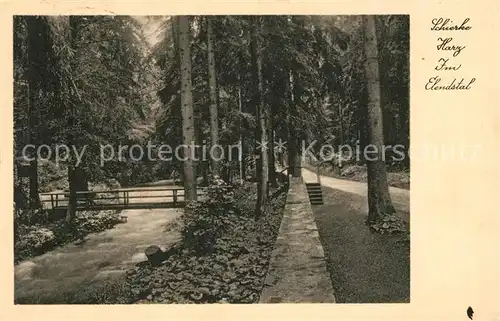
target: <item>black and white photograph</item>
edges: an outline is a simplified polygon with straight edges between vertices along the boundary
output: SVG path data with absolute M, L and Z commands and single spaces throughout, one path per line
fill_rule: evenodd
M 410 15 L 249 15 L 133 16 L 107 15 L 13 15 L 13 89 L 14 303 L 18 305 L 47 304 L 235 304 L 296 303 L 410 303 Z

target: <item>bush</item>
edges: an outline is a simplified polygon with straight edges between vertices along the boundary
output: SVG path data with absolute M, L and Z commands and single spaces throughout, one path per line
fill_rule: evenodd
M 57 165 L 51 161 L 46 161 L 40 160 L 38 165 L 39 187 L 41 192 L 47 192 L 51 191 L 55 189 L 63 189 L 68 187 L 67 176 L 67 169 L 66 165 L 62 164 Z
M 73 225 L 77 226 L 82 232 L 86 233 L 90 233 L 99 232 L 111 228 L 120 222 L 121 222 L 120 216 L 116 212 L 112 211 L 108 211 L 92 212 L 87 211 L 82 213 L 76 217 Z
M 122 186 L 132 186 L 138 184 L 147 183 L 155 180 L 155 177 L 153 175 L 153 164 L 145 162 L 139 162 L 131 161 L 126 163 L 120 164 L 120 169 L 116 173 L 116 178 Z
M 79 212 L 72 223 L 69 225 L 62 221 L 58 222 L 53 228 L 58 240 L 58 245 L 64 244 L 70 241 L 74 241 L 82 238 L 91 233 L 97 233 L 113 227 L 117 224 L 121 222 L 121 219 L 117 212 L 109 210 L 111 211 L 91 211 Z
M 151 171 L 152 175 L 156 180 L 167 179 L 171 178 L 171 174 L 175 167 L 170 163 L 172 162 L 157 162 L 152 166 L 152 170 Z
M 378 219 L 378 220 L 369 226 L 374 231 L 383 234 L 397 234 L 407 232 L 407 228 L 406 228 L 405 223 L 401 218 L 393 214 L 389 214 L 391 215 L 386 215 Z
M 23 227 L 19 232 L 20 236 L 14 247 L 16 255 L 20 257 L 30 257 L 34 255 L 38 255 L 43 253 L 52 248 L 56 243 L 56 236 L 53 231 L 47 228 L 36 225 L 37 226 Z
M 216 241 L 217 233 L 217 229 L 216 221 L 217 221 L 203 202 L 190 202 L 185 208 L 184 221 L 184 225 L 182 230 L 183 242 L 184 247 L 199 254 L 210 252 Z
M 207 199 L 203 203 L 212 211 L 219 212 L 218 214 L 230 213 L 234 215 L 235 209 L 235 199 L 234 186 L 228 184 L 221 179 L 216 177 L 212 179 L 207 189 Z
M 246 175 L 245 179 L 248 181 L 252 182 L 256 182 L 257 180 L 256 175 L 257 177 L 256 171 L 256 167 L 254 166 L 248 166 L 245 173 Z
M 351 177 L 359 174 L 360 173 L 366 173 L 366 168 L 365 166 L 353 165 L 351 166 L 347 166 L 341 170 L 341 176 L 346 177 Z
M 231 215 L 235 215 L 237 211 L 235 206 L 234 187 L 226 183 L 217 177 L 210 182 L 210 184 L 207 189 L 207 196 L 204 200 L 190 203 L 185 207 L 184 224 L 182 231 L 184 248 L 191 250 L 198 254 L 205 254 L 211 252 L 217 240 L 217 238 L 225 229 L 230 228 L 230 222 L 232 221 L 227 218 Z
M 116 280 L 107 280 L 101 283 L 85 286 L 82 290 L 72 295 L 68 303 L 73 304 L 131 304 L 131 295 L 130 288 L 124 279 L 121 278 Z
M 210 255 L 195 256 L 193 252 L 184 250 L 175 252 L 159 266 L 153 266 L 146 262 L 138 263 L 134 268 L 127 271 L 127 280 L 135 297 L 134 303 L 182 303 L 257 303 L 265 281 L 271 255 L 281 223 L 284 206 L 286 202 L 286 188 L 269 201 L 266 214 L 256 222 L 253 215 L 257 185 L 246 182 L 234 188 L 235 206 L 242 206 L 249 211 L 238 209 L 232 216 L 229 212 L 221 215 L 214 221 L 219 224 L 219 229 L 210 229 L 207 234 L 214 233 L 217 237 L 215 245 Z M 203 201 L 189 205 L 190 211 L 189 217 L 198 222 L 204 222 L 211 219 L 209 207 L 203 206 Z M 194 211 L 203 216 L 203 221 L 192 215 Z M 214 189 L 223 190 L 219 186 Z
M 91 190 L 101 190 L 99 191 L 109 190 L 120 189 L 121 187 L 120 183 L 115 179 L 105 179 L 101 182 L 91 183 L 90 182 Z
M 15 246 L 14 244 L 15 262 L 45 253 L 55 247 L 74 241 L 81 239 L 91 233 L 101 232 L 114 226 L 122 221 L 120 216 L 116 211 L 84 212 L 79 213 L 70 226 L 63 221 L 50 223 L 48 219 L 50 211 L 42 210 L 19 212 L 16 216 Z
M 29 226 L 43 224 L 41 225 L 47 224 L 51 222 L 51 211 L 44 209 L 31 209 L 21 210 L 20 208 L 15 216 L 16 223 L 20 225 L 25 225 Z

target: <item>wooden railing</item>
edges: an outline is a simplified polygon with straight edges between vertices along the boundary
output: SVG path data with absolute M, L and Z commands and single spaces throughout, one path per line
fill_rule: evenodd
M 76 192 L 77 206 L 77 210 L 123 209 L 134 208 L 160 208 L 181 207 L 185 204 L 183 187 L 166 187 L 162 188 L 133 188 L 119 189 L 100 191 L 80 191 Z M 69 199 L 69 192 L 66 191 L 62 192 L 41 193 L 41 201 L 46 209 L 63 209 L 68 207 Z M 205 188 L 198 188 L 197 192 L 199 196 L 205 195 Z

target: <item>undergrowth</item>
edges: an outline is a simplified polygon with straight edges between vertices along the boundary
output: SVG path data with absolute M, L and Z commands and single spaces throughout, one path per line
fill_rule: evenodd
M 184 214 L 182 234 L 182 242 L 177 245 L 177 250 L 170 252 L 161 264 L 154 266 L 148 262 L 141 262 L 127 272 L 127 278 L 136 303 L 253 303 L 258 302 L 281 221 L 286 197 L 286 185 L 272 191 L 264 215 L 256 222 L 254 215 L 256 200 L 256 185 L 248 182 L 241 185 L 231 185 L 216 179 L 208 187 L 208 198 L 191 204 Z
M 373 223 L 370 224 L 370 227 L 372 230 L 381 234 L 401 234 L 407 232 L 406 224 L 400 217 L 394 214 L 389 214 L 383 216 Z
M 15 227 L 14 258 L 16 264 L 21 261 L 44 253 L 58 246 L 82 239 L 88 234 L 102 231 L 113 227 L 122 221 L 121 216 L 115 211 L 88 211 L 78 212 L 74 220 L 71 224 L 67 224 L 62 220 L 52 220 L 52 212 L 49 210 L 38 209 L 32 210 L 18 211 L 15 216 Z

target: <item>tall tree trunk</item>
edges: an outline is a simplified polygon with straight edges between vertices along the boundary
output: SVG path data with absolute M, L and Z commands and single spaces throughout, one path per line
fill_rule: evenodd
M 384 142 L 392 145 L 397 143 L 392 140 L 397 133 L 394 129 L 392 125 L 394 113 L 387 108 L 391 99 L 390 87 L 388 85 L 389 80 L 388 77 L 388 73 L 383 72 L 379 74 L 380 88 L 380 101 L 382 108 L 384 129 L 383 127 Z M 384 43 L 388 33 L 386 21 L 390 16 L 375 16 L 375 27 L 378 41 L 377 42 L 379 70 L 388 70 L 389 65 L 388 56 L 386 53 L 387 49 Z
M 243 99 L 247 96 L 249 91 L 247 86 L 245 85 L 244 80 L 247 75 L 247 63 L 245 55 L 242 50 L 240 51 L 239 58 L 239 63 L 241 67 L 237 73 L 238 81 L 238 104 L 240 113 L 252 111 L 251 110 L 248 105 L 248 101 Z M 244 129 L 248 129 L 240 116 L 239 134 L 241 145 L 241 152 L 240 173 L 242 181 L 246 180 L 247 175 L 248 159 L 250 148 L 249 143 L 243 138 Z M 244 32 L 245 43 L 251 44 L 251 38 L 249 32 Z M 252 88 L 250 88 L 250 92 L 252 92 Z M 245 104 L 242 103 L 245 101 Z
M 216 83 L 215 58 L 213 45 L 212 22 L 212 17 L 208 16 L 206 18 L 208 59 L 208 81 L 209 87 L 210 109 L 210 117 L 211 139 L 211 146 L 216 146 L 219 144 L 218 123 L 217 88 Z M 213 149 L 213 157 L 211 157 L 212 174 L 216 176 L 220 176 L 219 169 L 219 159 L 221 155 L 220 148 Z
M 368 111 L 366 107 L 368 104 L 368 94 L 369 93 L 365 92 L 362 97 L 357 113 L 358 121 L 358 138 L 360 149 L 364 150 L 369 143 L 368 140 Z M 358 165 L 362 165 L 366 164 L 365 154 L 361 153 L 359 156 L 359 160 Z
M 364 45 L 365 53 L 365 71 L 367 82 L 368 104 L 367 123 L 368 121 L 368 143 L 376 148 L 377 151 L 375 160 L 372 155 L 367 159 L 368 179 L 368 198 L 369 210 L 367 222 L 373 223 L 385 215 L 394 213 L 394 209 L 389 192 L 386 169 L 385 163 L 383 159 L 384 146 L 383 135 L 383 115 L 381 106 L 380 95 L 379 64 L 375 20 L 374 16 L 363 16 Z
M 38 87 L 36 79 L 38 78 L 36 67 L 35 58 L 38 53 L 39 42 L 44 40 L 40 39 L 38 27 L 39 20 L 42 17 L 30 16 L 26 18 L 26 22 L 28 36 L 27 40 L 28 72 L 28 104 L 27 127 L 27 144 L 33 144 L 35 147 L 35 152 L 31 155 L 33 159 L 29 165 L 29 202 L 30 208 L 39 208 L 41 205 L 38 190 L 38 162 L 36 150 L 38 143 L 38 130 L 36 130 L 34 125 L 38 125 L 37 108 L 35 104 Z
M 178 22 L 179 40 L 178 39 L 179 49 L 181 84 L 182 127 L 184 150 L 184 185 L 186 201 L 197 201 L 195 166 L 193 158 L 194 154 L 193 142 L 195 141 L 195 133 L 193 111 L 192 84 L 191 79 L 191 65 L 190 42 L 190 28 L 188 16 L 176 16 Z
M 171 27 L 171 34 L 173 41 L 173 58 L 176 64 L 177 68 L 181 69 L 180 68 L 179 47 L 179 34 L 177 18 L 178 17 L 172 16 L 170 21 Z M 178 179 L 179 179 L 181 185 L 184 185 L 184 167 L 182 161 L 178 160 L 174 160 L 175 167 L 179 175 Z M 180 120 L 182 119 L 182 110 L 180 102 L 179 104 L 173 104 L 172 109 L 172 116 Z M 179 154 L 180 158 L 183 158 L 183 150 L 179 150 Z M 182 128 L 179 128 L 179 137 L 182 137 Z M 182 143 L 182 139 L 180 139 L 176 142 Z M 165 70 L 169 71 L 169 68 L 165 67 Z M 177 89 L 180 91 L 180 83 Z M 170 74 L 165 76 L 169 78 Z
M 74 160 L 70 159 L 68 166 L 69 200 L 66 215 L 66 223 L 71 223 L 74 219 L 76 215 L 77 201 L 77 191 L 78 185 L 77 181 L 78 179 Z M 76 88 L 71 88 L 70 93 L 70 97 L 68 103 L 69 114 L 68 115 L 68 127 L 74 129 L 76 122 L 76 105 L 75 107 L 77 93 L 75 92 Z M 69 16 L 70 37 L 69 42 L 71 50 L 76 51 L 76 41 L 78 33 L 78 17 L 74 16 Z M 73 130 L 70 130 L 67 138 L 69 147 L 75 144 L 75 140 L 73 134 Z M 71 73 L 73 72 L 77 56 L 76 56 L 71 60 L 70 67 L 71 65 L 69 78 L 71 78 Z
M 202 185 L 204 186 L 208 186 L 209 184 L 209 165 L 208 161 L 204 159 L 206 155 L 203 155 L 203 151 L 201 150 L 200 149 L 200 153 L 197 155 L 199 167 L 198 167 L 201 173 L 202 179 Z M 197 145 L 202 146 L 203 146 L 204 142 L 204 137 L 202 129 L 202 121 L 200 118 L 196 124 L 195 123 L 196 131 L 196 137 Z
M 285 132 L 287 144 L 287 149 L 285 155 L 283 155 L 283 161 L 285 164 L 287 169 L 286 172 L 288 176 L 291 174 L 291 163 L 294 151 L 293 152 L 292 135 L 292 124 L 291 111 L 292 101 L 289 80 L 289 71 L 286 76 L 286 88 L 285 92 L 286 102 L 286 130 Z
M 89 185 L 88 181 L 87 174 L 82 168 L 78 167 L 76 168 L 75 169 L 75 182 L 76 190 L 79 191 L 89 191 Z
M 339 153 L 340 158 L 336 161 L 332 162 L 334 169 L 333 167 L 334 172 L 337 176 L 341 174 L 343 155 L 340 155 L 342 151 L 342 145 L 343 147 L 345 141 L 344 136 L 343 114 L 343 109 L 342 107 L 343 101 L 338 102 L 339 123 L 339 141 L 337 152 Z M 318 169 L 318 176 L 319 174 L 319 167 Z
M 275 163 L 276 161 L 274 151 L 274 130 L 272 122 L 272 117 L 270 117 L 269 122 L 270 126 L 269 131 L 269 145 L 268 143 L 269 149 L 269 159 L 268 163 L 269 173 L 269 181 L 271 186 L 273 187 L 277 187 L 276 170 Z
M 68 208 L 67 208 L 65 221 L 67 222 L 65 223 L 71 223 L 74 219 L 76 215 L 77 201 L 77 194 L 75 174 L 75 169 L 71 167 L 73 166 L 70 164 L 68 166 L 68 173 L 69 193 Z
M 40 208 L 41 204 L 38 191 L 39 190 L 38 175 L 38 161 L 37 152 L 33 152 L 32 159 L 29 164 L 29 187 L 30 193 L 29 191 L 30 201 L 30 208 L 34 209 L 35 208 Z M 33 135 L 32 138 L 31 143 L 35 146 L 35 150 L 38 145 L 37 140 L 34 136 L 37 134 L 32 132 L 31 135 Z M 36 117 L 29 116 L 29 118 L 34 118 Z M 30 105 L 34 102 L 31 100 Z
M 263 98 L 263 85 L 261 49 L 259 39 L 261 32 L 261 18 L 258 16 L 253 16 L 251 26 L 252 67 L 253 71 L 253 77 L 256 111 L 258 123 L 257 130 L 261 148 L 259 150 L 258 175 L 257 180 L 258 184 L 257 201 L 255 212 L 255 218 L 257 219 L 261 217 L 264 212 L 264 207 L 267 201 L 268 177 L 268 154 L 266 148 L 268 141 L 267 119 L 268 119 Z
M 239 159 L 239 169 L 240 183 L 243 183 L 245 176 L 244 148 L 243 141 L 243 135 L 241 116 L 237 119 L 239 119 L 238 124 L 238 132 L 240 148 L 240 154 L 238 155 Z M 242 103 L 241 84 L 241 80 L 239 74 L 238 75 L 237 95 L 238 97 L 238 107 L 240 115 L 241 115 L 242 111 Z
M 339 120 L 339 139 L 340 145 L 339 147 L 343 145 L 344 143 L 344 133 L 343 116 L 343 112 L 342 103 L 344 102 L 342 102 L 338 104 Z
M 281 101 L 275 102 L 271 98 L 269 105 L 268 103 L 267 117 L 268 137 L 269 141 L 268 146 L 268 174 L 269 186 L 277 187 L 276 171 L 275 162 L 276 164 L 275 153 L 275 134 L 274 130 L 275 126 L 274 117 L 274 112 L 272 106 L 279 106 L 280 102 Z M 272 88 L 270 83 L 266 83 L 267 88 Z
M 296 129 L 293 125 L 289 124 L 289 133 L 290 141 L 289 145 L 290 149 L 289 160 L 289 166 L 291 170 L 292 177 L 301 177 L 301 164 L 300 145 L 298 137 L 296 131 Z M 295 77 L 293 71 L 290 70 L 288 80 L 289 78 L 289 92 L 290 90 L 289 99 L 289 104 L 290 108 L 289 113 L 292 120 L 298 118 L 297 112 L 297 108 L 295 104 Z

